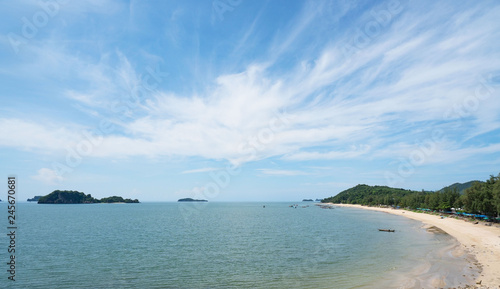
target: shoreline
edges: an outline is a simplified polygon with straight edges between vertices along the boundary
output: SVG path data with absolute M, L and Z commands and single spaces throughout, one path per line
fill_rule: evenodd
M 422 213 L 417 213 L 402 209 L 398 209 L 374 207 L 368 207 L 359 205 L 337 204 L 327 203 L 332 206 L 355 208 L 383 212 L 404 217 L 409 218 L 440 229 L 457 240 L 463 250 L 473 255 L 476 260 L 481 271 L 478 277 L 476 278 L 475 283 L 485 288 L 500 288 L 500 228 L 492 226 L 485 226 L 481 224 L 474 224 L 452 218 L 446 218 L 442 219 L 438 216 Z
M 407 288 L 413 288 L 417 289 L 424 288 L 473 288 L 475 283 L 475 276 L 479 275 L 481 270 L 477 265 L 472 265 L 477 263 L 473 255 L 464 251 L 461 247 L 461 244 L 454 238 L 444 232 L 429 230 L 429 227 L 420 227 L 427 232 L 433 234 L 437 234 L 436 238 L 440 239 L 438 248 L 433 248 L 426 252 L 424 258 L 408 260 L 416 262 L 413 268 L 409 267 L 405 270 L 401 270 L 390 272 L 385 276 L 391 281 L 385 281 L 380 288 L 396 288 L 400 289 Z

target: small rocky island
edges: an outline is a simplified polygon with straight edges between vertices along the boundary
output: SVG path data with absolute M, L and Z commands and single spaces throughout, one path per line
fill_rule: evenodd
M 32 198 L 28 198 L 27 201 L 30 202 L 36 202 L 43 196 L 35 196 Z
M 93 198 L 90 194 L 86 195 L 85 193 L 76 191 L 64 191 L 56 190 L 49 194 L 38 199 L 38 204 L 79 204 L 102 203 L 139 203 L 138 199 L 124 199 L 118 196 L 114 196 L 100 199 Z
M 184 199 L 179 199 L 178 202 L 208 202 L 208 200 L 203 200 L 188 198 L 182 198 Z
M 303 199 L 302 202 L 313 202 L 313 199 Z

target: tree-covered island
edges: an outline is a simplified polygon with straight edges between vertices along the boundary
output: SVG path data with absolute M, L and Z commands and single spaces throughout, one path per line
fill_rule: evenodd
M 30 202 L 38 202 L 38 200 L 43 196 L 35 196 L 32 198 L 28 198 L 27 201 Z
M 182 198 L 184 199 L 179 199 L 178 202 L 208 202 L 208 200 L 198 199 L 186 198 Z
M 76 191 L 64 191 L 56 190 L 49 194 L 38 199 L 38 204 L 79 204 L 102 203 L 139 203 L 138 199 L 124 199 L 118 196 L 113 196 L 105 198 L 99 199 L 93 198 L 90 194 L 86 195 L 85 193 Z

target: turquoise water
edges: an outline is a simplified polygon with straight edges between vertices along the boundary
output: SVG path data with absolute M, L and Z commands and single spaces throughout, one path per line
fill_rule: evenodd
M 429 250 L 438 249 L 450 244 L 419 228 L 420 223 L 401 217 L 375 212 L 346 208 L 322 209 L 311 204 L 305 208 L 290 208 L 288 203 L 160 203 L 69 205 L 44 205 L 20 203 L 17 212 L 18 227 L 16 245 L 17 271 L 15 283 L 7 280 L 7 238 L 6 233 L 7 221 L 5 204 L 1 205 L 2 214 L 0 258 L 4 268 L 0 268 L 0 288 L 352 288 L 369 287 L 387 275 L 410 270 Z M 395 228 L 397 233 L 378 232 L 377 228 Z

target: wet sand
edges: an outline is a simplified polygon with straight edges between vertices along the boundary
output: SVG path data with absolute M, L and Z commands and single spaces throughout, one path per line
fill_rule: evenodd
M 477 284 L 477 288 L 500 288 L 500 228 L 492 226 L 486 226 L 481 222 L 477 224 L 451 218 L 445 218 L 441 219 L 439 216 L 402 210 L 374 207 L 368 207 L 357 205 L 335 204 L 330 204 L 334 206 L 357 208 L 383 212 L 402 216 L 419 221 L 427 225 L 429 231 L 436 233 L 445 233 L 459 241 L 455 245 L 438 253 L 443 255 L 447 254 L 451 259 L 460 257 L 468 259 L 469 265 L 462 270 L 451 269 L 452 264 L 446 268 L 446 264 L 442 262 L 428 262 L 410 273 L 410 279 L 406 278 L 398 281 L 403 286 L 399 288 L 447 288 L 450 283 L 455 284 L 466 282 L 470 283 L 472 277 L 472 284 Z
M 454 238 L 438 228 L 432 226 L 424 225 L 428 232 L 434 234 L 439 241 L 450 245 L 431 250 L 418 261 L 418 266 L 408 272 L 401 272 L 394 278 L 392 283 L 387 283 L 387 285 L 395 284 L 397 289 L 408 288 L 413 288 L 417 289 L 424 288 L 464 288 L 468 285 L 475 284 L 475 278 L 480 275 L 481 268 L 474 264 L 478 262 L 473 255 L 463 250 L 461 244 Z

